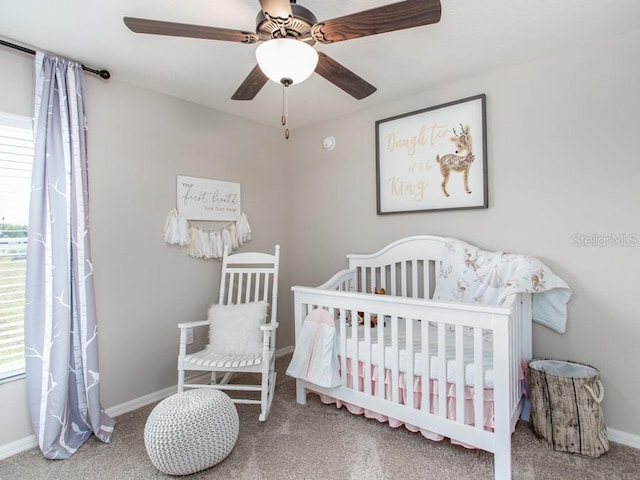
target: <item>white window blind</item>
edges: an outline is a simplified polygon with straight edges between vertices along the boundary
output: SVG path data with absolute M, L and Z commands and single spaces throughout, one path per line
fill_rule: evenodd
M 24 374 L 24 309 L 26 262 L 26 250 L 28 211 L 33 153 L 32 118 L 8 114 L 0 112 L 0 381 Z

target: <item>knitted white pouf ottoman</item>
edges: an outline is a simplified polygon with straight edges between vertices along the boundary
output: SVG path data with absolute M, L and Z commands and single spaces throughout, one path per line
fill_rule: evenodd
M 144 433 L 145 446 L 149 457 L 154 466 L 163 473 L 171 475 L 188 475 L 212 467 L 226 458 L 235 446 L 239 430 L 239 419 L 235 405 L 223 391 L 201 388 L 175 394 L 163 400 L 153 409 L 146 422 Z

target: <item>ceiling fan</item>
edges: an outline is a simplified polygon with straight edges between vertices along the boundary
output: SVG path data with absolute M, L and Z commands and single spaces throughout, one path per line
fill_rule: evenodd
M 251 44 L 277 39 L 292 39 L 312 46 L 317 42 L 326 44 L 437 23 L 441 16 L 441 7 L 440 0 L 407 0 L 336 18 L 319 22 L 311 11 L 292 0 L 259 0 L 261 10 L 257 15 L 255 33 L 231 29 L 178 23 L 130 17 L 124 17 L 124 23 L 132 32 L 236 42 Z M 362 99 L 377 91 L 375 87 L 324 53 L 318 52 L 314 71 L 356 99 Z M 265 84 L 269 78 L 257 64 L 230 98 L 234 100 L 252 100 Z M 279 80 L 284 86 L 289 79 L 284 78 Z

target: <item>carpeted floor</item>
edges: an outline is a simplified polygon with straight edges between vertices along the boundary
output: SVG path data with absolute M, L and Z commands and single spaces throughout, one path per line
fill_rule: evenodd
M 284 375 L 290 356 L 278 360 L 278 383 L 271 415 L 265 423 L 258 422 L 258 411 L 256 406 L 238 405 L 240 428 L 238 441 L 230 456 L 215 467 L 187 477 L 173 477 L 160 473 L 150 462 L 144 446 L 143 434 L 145 422 L 154 405 L 150 405 L 116 418 L 117 423 L 112 444 L 103 444 L 92 438 L 69 460 L 51 461 L 43 458 L 37 448 L 0 461 L 0 480 L 39 480 L 104 479 L 135 480 L 183 478 L 195 479 L 244 479 L 248 480 L 351 479 L 419 480 L 438 479 L 473 480 L 493 478 L 493 456 L 486 452 L 451 445 L 448 441 L 432 442 L 403 428 L 393 429 L 386 424 L 350 414 L 345 410 L 321 404 L 317 396 L 309 394 L 307 406 L 296 405 L 294 380 Z M 609 452 L 598 459 L 551 451 L 535 437 L 528 424 L 520 422 L 513 436 L 513 478 L 531 480 L 640 479 L 640 450 L 614 444 Z

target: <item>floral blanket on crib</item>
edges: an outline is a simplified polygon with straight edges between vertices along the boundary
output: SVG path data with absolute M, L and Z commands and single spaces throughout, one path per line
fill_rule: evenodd
M 566 305 L 571 295 L 571 291 L 567 284 L 538 259 L 532 256 L 486 251 L 456 239 L 447 238 L 444 254 L 436 280 L 436 286 L 433 298 L 437 300 L 499 305 L 510 295 L 516 293 L 532 293 L 532 312 L 533 320 L 560 333 L 566 332 L 567 310 Z

